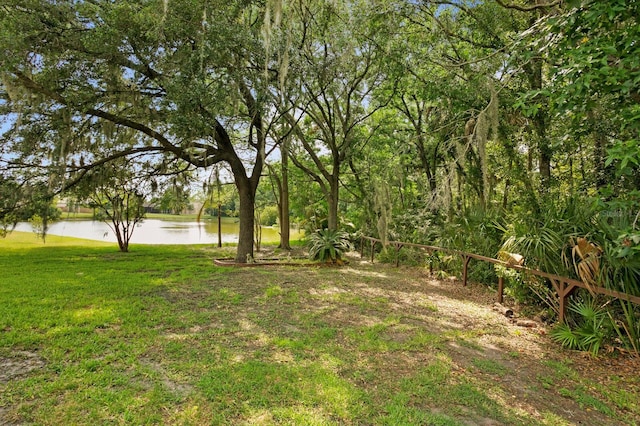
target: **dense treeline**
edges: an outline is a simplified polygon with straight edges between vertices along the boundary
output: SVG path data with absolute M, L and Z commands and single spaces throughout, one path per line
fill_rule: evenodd
M 67 194 L 82 197 L 108 180 L 104 165 L 126 157 L 128 168 L 149 181 L 151 190 L 211 175 L 203 189 L 210 209 L 221 203 L 219 165 L 225 165 L 235 185 L 240 224 L 237 261 L 245 261 L 253 252 L 254 224 L 267 199 L 279 207 L 279 223 L 287 230 L 290 218 L 308 223 L 309 228 L 360 230 L 376 237 L 444 245 L 493 256 L 521 253 L 527 265 L 640 295 L 639 169 L 640 89 L 639 5 L 631 1 L 360 1 L 270 0 L 263 2 L 210 0 L 29 2 L 8 0 L 0 8 L 0 111 L 3 121 L 0 157 L 2 201 L 1 220 L 9 224 L 31 193 L 45 200 Z M 612 308 L 622 321 L 612 324 L 624 341 L 639 343 L 640 329 L 637 307 L 616 303 Z M 546 284 L 510 277 L 517 298 L 540 298 L 556 309 Z M 496 270 L 475 268 L 476 279 L 494 283 Z M 580 295 L 579 302 L 600 308 L 600 301 Z M 283 231 L 281 245 L 288 248 L 288 234 Z M 430 259 L 453 269 L 447 259 Z

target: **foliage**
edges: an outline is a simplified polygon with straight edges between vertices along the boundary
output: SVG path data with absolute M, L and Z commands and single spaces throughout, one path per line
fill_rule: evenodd
M 600 282 L 607 287 L 616 290 L 625 292 L 636 295 L 640 295 L 640 253 L 638 239 L 637 235 L 638 231 L 627 228 L 619 229 L 620 223 L 612 225 L 610 225 L 605 221 L 600 222 L 603 238 L 602 268 L 600 275 Z
M 542 223 L 539 227 L 533 228 L 523 223 L 511 223 L 509 229 L 505 229 L 505 235 L 506 239 L 499 251 L 510 253 L 516 253 L 524 257 L 525 265 L 534 269 L 539 269 L 546 272 L 557 273 L 562 273 L 559 269 L 561 265 L 560 261 L 564 244 L 563 236 L 550 226 Z
M 213 217 L 219 216 L 217 215 L 234 217 L 238 216 L 236 201 L 238 197 L 237 190 L 234 185 L 223 182 L 220 175 L 221 167 L 215 166 L 208 178 L 203 183 L 203 188 L 196 198 L 196 200 L 202 203 L 201 211 L 197 214 L 199 219 L 203 212 Z
M 637 109 L 640 92 L 640 47 L 635 42 L 640 36 L 638 21 L 640 10 L 638 5 L 635 1 L 621 0 L 602 2 L 593 0 L 583 1 L 571 0 L 565 12 L 548 20 L 553 36 L 550 47 L 553 54 L 562 59 L 552 71 L 557 83 L 554 85 L 556 102 L 564 111 L 568 110 L 587 111 L 594 106 L 598 99 L 610 97 L 619 108 L 614 115 L 625 119 L 626 123 L 619 122 L 622 131 L 637 131 L 640 125 L 640 117 Z M 620 155 L 614 154 L 615 149 L 611 152 L 612 158 L 623 159 Z M 620 164 L 620 168 L 624 169 L 628 164 Z M 633 156 L 634 161 L 637 167 L 637 157 Z
M 376 260 L 385 263 L 395 263 L 397 258 L 401 265 L 423 266 L 429 263 L 432 259 L 425 251 L 417 248 L 409 247 L 404 247 L 398 252 L 393 245 L 386 245 L 376 256 Z
M 190 201 L 189 176 L 185 174 L 165 179 L 164 190 L 160 196 L 150 200 L 150 204 L 154 205 L 156 209 L 162 213 L 166 213 L 175 215 L 179 215 L 190 209 L 194 208 Z
M 505 280 L 504 287 L 505 293 L 513 298 L 519 303 L 528 307 L 536 307 L 542 303 L 549 309 L 557 315 L 559 311 L 559 306 L 555 290 L 542 278 L 529 274 L 520 272 L 514 269 L 499 265 L 495 265 L 494 269 L 497 276 L 501 277 Z M 510 261 L 501 257 L 503 256 L 498 256 L 499 260 Z
M 616 313 L 615 318 L 609 311 L 609 318 L 613 325 L 615 331 L 623 345 L 626 349 L 637 356 L 640 356 L 640 307 L 639 307 L 631 302 L 623 300 L 619 300 L 619 309 Z
M 29 218 L 29 222 L 35 235 L 44 242 L 46 239 L 48 228 L 48 221 L 40 216 L 36 214 Z
M 9 177 L 2 178 L 0 175 L 0 237 L 4 237 L 13 230 L 16 224 L 20 221 L 28 221 L 32 224 L 35 234 L 44 241 L 46 237 L 49 223 L 56 220 L 60 217 L 61 213 L 59 209 L 53 205 L 53 196 L 47 185 L 41 182 L 20 184 L 16 179 Z
M 7 234 L 11 232 L 19 220 L 21 214 L 19 211 L 21 198 L 20 194 L 21 188 L 19 184 L 13 179 L 0 175 L 0 237 L 4 238 Z
M 439 228 L 443 226 L 443 219 L 437 212 L 430 209 L 414 207 L 415 208 L 405 209 L 399 214 L 395 216 L 391 224 L 390 235 L 390 240 L 408 242 L 420 244 L 431 244 L 435 242 L 440 232 Z
M 321 262 L 326 262 L 337 263 L 341 261 L 343 254 L 353 249 L 348 233 L 344 231 L 327 229 L 320 229 L 309 236 L 309 257 L 313 260 L 317 260 Z
M 131 171 L 136 167 L 128 162 L 121 160 L 105 164 L 92 170 L 89 180 L 85 181 L 82 186 L 76 187 L 76 195 L 85 198 L 90 206 L 98 210 L 96 218 L 105 222 L 113 232 L 116 237 L 120 251 L 129 252 L 129 243 L 137 226 L 143 219 L 145 215 L 145 204 L 152 191 L 152 186 L 146 181 L 144 176 L 138 176 Z
M 474 253 L 491 257 L 495 257 L 498 250 L 503 230 L 496 225 L 498 218 L 497 212 L 485 210 L 480 207 L 476 207 L 465 211 L 446 222 L 441 226 L 440 233 L 436 242 L 443 247 Z M 493 266 L 485 262 L 475 262 L 469 264 L 469 275 L 470 279 L 487 284 L 494 284 L 498 281 Z M 461 261 L 455 258 L 457 270 L 461 271 Z
M 552 332 L 552 338 L 564 346 L 573 349 L 589 351 L 592 355 L 596 356 L 607 341 L 611 339 L 613 330 L 610 322 L 607 310 L 604 306 L 598 303 L 598 299 L 589 295 L 585 295 L 582 297 L 576 297 L 572 299 L 569 305 L 569 310 L 572 315 L 569 318 L 565 323 L 557 325 Z
M 261 209 L 260 216 L 260 224 L 264 226 L 272 226 L 278 224 L 278 210 L 276 206 L 266 206 Z

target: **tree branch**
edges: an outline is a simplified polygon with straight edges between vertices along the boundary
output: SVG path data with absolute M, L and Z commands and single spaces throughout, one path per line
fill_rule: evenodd
M 553 1 L 549 3 L 537 4 L 529 6 L 518 5 L 511 3 L 507 3 L 502 0 L 495 0 L 497 4 L 505 8 L 510 9 L 514 9 L 523 12 L 529 12 L 541 9 L 553 7 L 560 5 L 562 2 L 562 0 Z

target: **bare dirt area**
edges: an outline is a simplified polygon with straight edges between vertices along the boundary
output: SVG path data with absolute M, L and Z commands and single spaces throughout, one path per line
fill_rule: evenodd
M 0 357 L 0 383 L 4 383 L 16 377 L 28 374 L 32 371 L 40 368 L 44 366 L 44 362 L 36 352 L 16 351 L 10 354 L 10 356 Z
M 27 376 L 35 370 L 41 369 L 45 364 L 44 360 L 35 352 L 21 351 L 12 351 L 6 356 L 0 356 L 0 389 L 11 380 L 22 377 Z M 9 425 L 16 424 L 9 420 L 7 414 L 8 409 L 0 405 L 0 425 Z

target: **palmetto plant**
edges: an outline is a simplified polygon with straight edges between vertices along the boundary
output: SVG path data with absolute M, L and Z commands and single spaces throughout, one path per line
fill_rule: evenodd
M 624 300 L 619 301 L 621 310 L 618 314 L 616 318 L 623 318 L 616 320 L 609 312 L 609 317 L 618 336 L 624 347 L 637 356 L 640 356 L 640 309 L 632 303 Z
M 573 349 L 589 351 L 593 356 L 597 355 L 605 341 L 612 336 L 612 328 L 610 318 L 606 308 L 598 304 L 596 298 L 587 295 L 586 297 L 573 300 L 569 306 L 570 313 L 573 319 L 572 324 L 566 323 L 562 323 L 555 327 L 551 334 L 553 339 L 564 346 Z
M 524 233 L 519 230 L 511 231 L 511 235 L 505 231 L 506 240 L 500 250 L 502 252 L 514 253 L 523 256 L 525 264 L 530 267 L 552 273 L 559 273 L 563 272 L 559 268 L 561 265 L 560 259 L 562 250 L 564 244 L 562 235 L 552 228 L 543 225 L 537 229 L 527 229 Z
M 601 247 L 595 243 L 591 242 L 585 237 L 579 237 L 575 239 L 571 238 L 569 244 L 571 247 L 571 259 L 564 255 L 567 266 L 572 264 L 578 277 L 590 288 L 599 285 L 600 275 L 600 271 L 601 255 L 603 251 Z
M 326 262 L 337 263 L 341 260 L 344 253 L 353 249 L 352 243 L 350 242 L 348 233 L 343 231 L 336 230 L 322 229 L 311 234 L 309 241 L 309 257 L 314 260 L 318 260 L 322 262 Z

